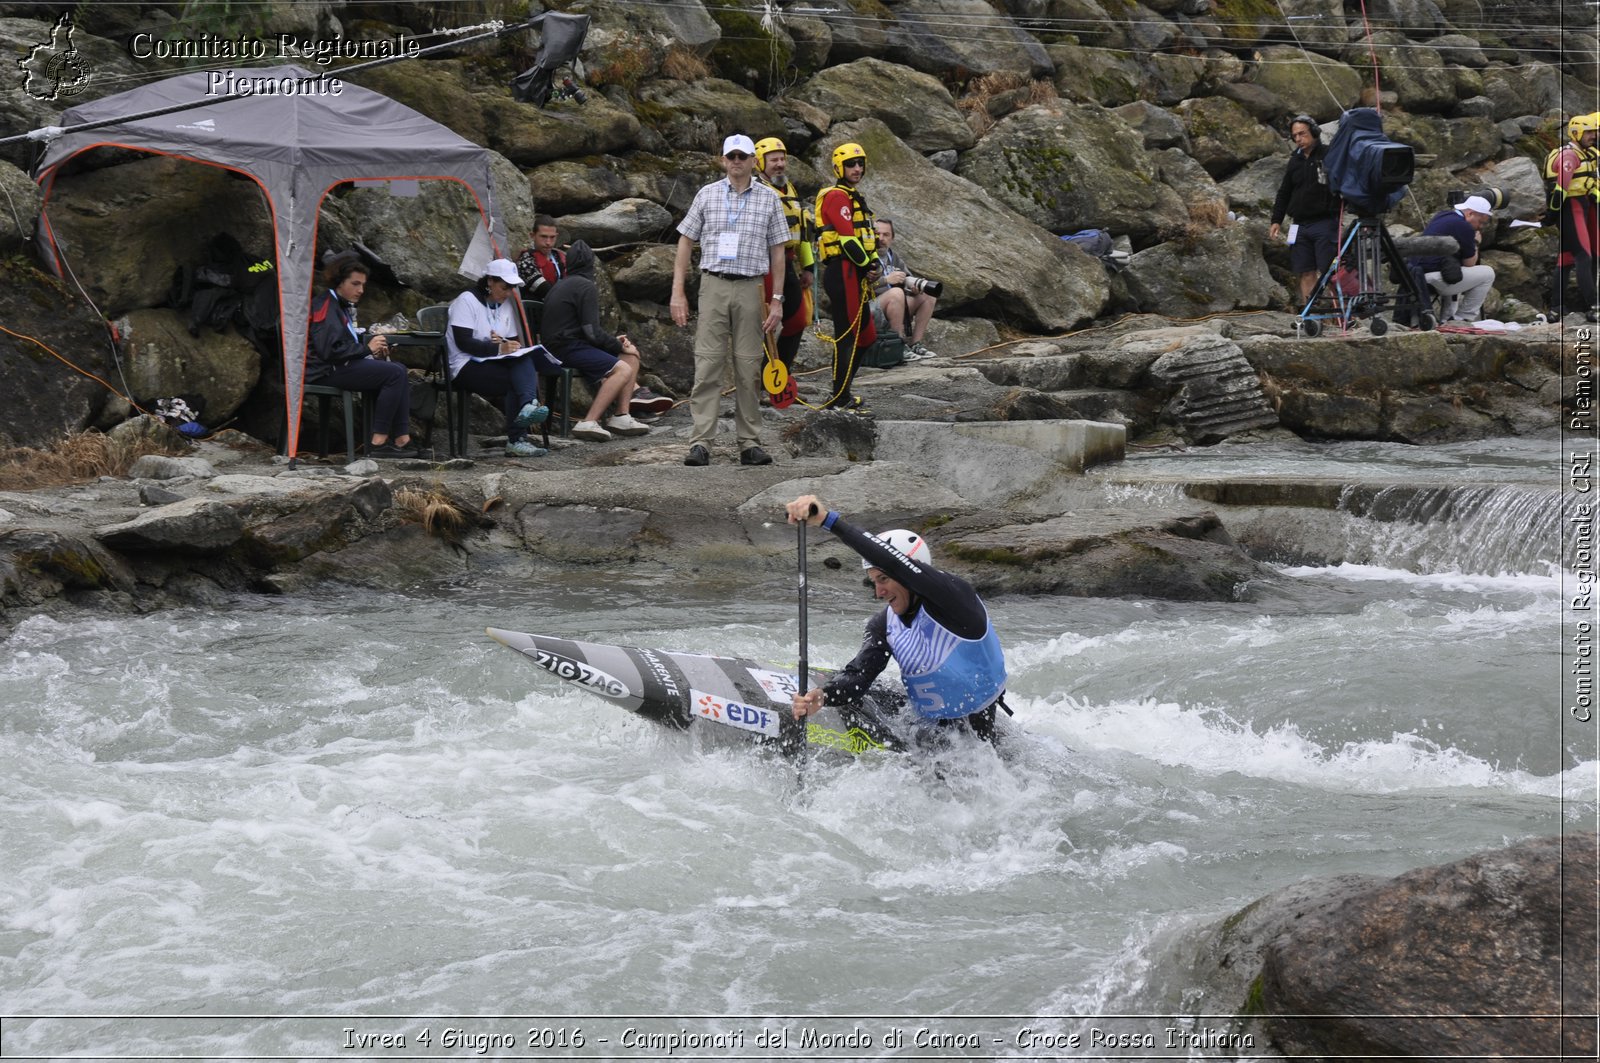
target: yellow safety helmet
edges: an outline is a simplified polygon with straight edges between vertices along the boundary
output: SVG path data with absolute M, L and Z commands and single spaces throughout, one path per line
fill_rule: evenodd
M 756 167 L 764 172 L 766 156 L 773 151 L 787 152 L 785 144 L 778 137 L 768 137 L 756 142 L 754 153 Z
M 1574 116 L 1568 123 L 1568 138 L 1574 142 L 1580 141 L 1585 132 L 1600 132 L 1600 111 L 1588 114 Z
M 861 159 L 865 164 L 866 158 L 866 153 L 860 144 L 852 142 L 846 142 L 835 148 L 832 153 L 832 168 L 836 177 L 843 177 L 845 163 L 855 159 Z

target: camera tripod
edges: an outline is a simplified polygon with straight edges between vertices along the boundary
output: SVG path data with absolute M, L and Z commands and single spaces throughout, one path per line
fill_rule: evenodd
M 1432 330 L 1438 322 L 1431 306 L 1431 295 L 1425 294 L 1386 228 L 1380 215 L 1360 215 L 1348 228 L 1335 259 L 1322 274 L 1300 313 L 1297 326 L 1302 335 L 1312 337 L 1320 335 L 1324 320 L 1336 320 L 1341 328 L 1348 328 L 1357 318 L 1369 318 L 1371 335 L 1380 336 L 1388 332 L 1388 322 L 1377 315 L 1385 309 L 1398 309 L 1407 295 L 1418 310 L 1419 327 L 1424 331 Z M 1318 298 L 1329 290 L 1334 308 L 1332 312 L 1314 313 Z M 1385 263 L 1399 290 L 1392 294 L 1385 292 L 1381 279 Z M 1347 262 L 1354 260 L 1353 280 Z

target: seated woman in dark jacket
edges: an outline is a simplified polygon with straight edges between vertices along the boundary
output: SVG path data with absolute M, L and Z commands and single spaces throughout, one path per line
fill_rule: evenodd
M 418 451 L 410 446 L 410 405 L 409 382 L 404 365 L 389 360 L 387 340 L 383 335 L 371 335 L 356 328 L 355 307 L 363 295 L 368 275 L 367 267 L 357 254 L 344 254 L 330 261 L 323 276 L 328 288 L 312 298 L 308 352 L 304 381 L 353 391 L 378 392 L 367 455 L 374 458 L 416 457 Z

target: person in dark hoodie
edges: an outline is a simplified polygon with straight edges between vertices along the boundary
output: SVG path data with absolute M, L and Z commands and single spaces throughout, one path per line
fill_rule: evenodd
M 592 441 L 607 441 L 614 435 L 642 435 L 650 429 L 629 414 L 630 399 L 635 389 L 640 363 L 640 352 L 626 335 L 613 335 L 601 327 L 595 278 L 596 261 L 592 249 L 582 240 L 571 243 L 566 256 L 566 272 L 546 293 L 540 333 L 544 344 L 562 363 L 584 377 L 595 397 L 583 420 L 572 427 L 572 436 Z

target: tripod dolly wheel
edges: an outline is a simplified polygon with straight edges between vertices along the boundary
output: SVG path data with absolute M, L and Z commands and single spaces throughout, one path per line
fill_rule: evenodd
M 1322 323 L 1319 319 L 1313 318 L 1302 319 L 1300 323 L 1301 334 L 1305 337 L 1310 338 L 1314 338 L 1320 335 L 1322 331 Z
M 1437 328 L 1438 322 L 1437 316 L 1432 310 L 1426 310 L 1421 313 L 1419 321 L 1419 327 L 1421 331 L 1432 331 Z
M 1388 323 L 1380 317 L 1373 317 L 1369 325 L 1370 333 L 1374 336 L 1383 336 L 1388 330 Z

